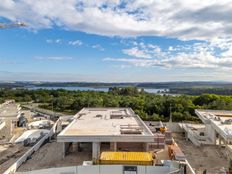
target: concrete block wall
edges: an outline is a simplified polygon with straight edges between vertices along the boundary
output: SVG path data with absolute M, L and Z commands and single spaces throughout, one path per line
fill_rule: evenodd
M 136 151 L 144 151 L 144 143 L 139 143 L 141 142 L 135 143 L 137 142 L 133 143 L 135 142 L 132 143 L 128 142 L 119 142 L 118 141 L 117 146 L 118 151 L 119 149 L 123 150 Z

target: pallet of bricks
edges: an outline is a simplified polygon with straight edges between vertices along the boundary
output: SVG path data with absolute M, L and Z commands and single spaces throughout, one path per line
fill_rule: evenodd
M 150 149 L 164 149 L 165 147 L 165 136 L 163 134 L 159 133 L 154 133 L 154 142 L 152 143 L 150 143 Z
M 171 131 L 167 131 L 163 134 L 165 134 L 165 144 L 169 145 L 173 144 L 172 132 Z
M 175 160 L 181 161 L 185 161 L 185 159 L 186 159 L 184 154 L 181 150 L 176 143 L 173 144 L 168 146 L 168 152 L 170 159 Z

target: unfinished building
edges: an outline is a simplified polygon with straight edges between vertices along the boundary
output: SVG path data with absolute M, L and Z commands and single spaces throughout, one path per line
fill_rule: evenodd
M 225 146 L 229 151 L 228 155 L 232 153 L 232 111 L 218 110 L 210 110 L 196 109 L 195 112 L 196 114 L 201 120 L 204 124 L 199 125 L 195 124 L 180 124 L 180 126 L 184 129 L 186 134 L 186 138 L 192 141 L 192 143 L 196 145 L 196 146 L 207 145 L 214 145 Z
M 72 148 L 72 150 L 83 151 L 81 150 L 87 149 L 92 152 L 92 159 L 95 160 L 99 159 L 101 151 L 148 151 L 149 143 L 154 141 L 154 136 L 147 126 L 144 123 L 130 108 L 84 108 L 74 116 L 75 118 L 57 137 L 57 141 L 63 143 L 63 156 L 68 153 L 68 149 Z
M 17 122 L 19 115 L 20 117 L 21 111 L 20 113 L 21 108 L 19 104 L 15 103 L 15 101 L 13 100 L 8 100 L 6 101 L 0 105 L 0 140 L 3 139 L 9 140 L 13 135 L 13 129 L 17 126 Z

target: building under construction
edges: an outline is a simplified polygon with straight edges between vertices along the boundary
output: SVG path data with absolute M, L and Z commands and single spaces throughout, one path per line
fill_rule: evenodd
M 191 142 L 197 146 L 208 145 L 215 145 L 221 147 L 223 146 L 228 150 L 227 157 L 232 160 L 232 111 L 218 110 L 210 110 L 196 109 L 195 112 L 196 114 L 201 120 L 204 124 L 180 124 L 180 125 L 185 131 L 185 135 L 187 139 L 191 140 Z
M 150 130 L 138 116 L 129 108 L 84 108 L 74 116 L 75 118 L 57 137 L 57 141 L 63 143 L 63 155 L 65 156 L 69 147 L 71 146 L 77 150 L 85 149 L 81 147 L 88 146 L 92 153 L 92 158 L 96 160 L 99 159 L 101 151 L 148 151 L 149 143 L 154 141 L 154 137 L 152 132 Z
M 47 137 L 55 136 L 55 140 L 42 146 L 43 139 L 37 143 L 13 165 L 3 174 L 7 174 L 13 171 L 21 172 L 25 174 L 34 173 L 56 173 L 58 174 L 63 172 L 77 174 L 106 174 L 110 173 L 114 174 L 128 174 L 126 173 L 136 174 L 190 174 L 194 172 L 178 145 L 173 141 L 171 133 L 165 127 L 161 122 L 157 122 L 157 126 L 153 123 L 145 123 L 140 118 L 131 108 L 84 108 L 71 118 L 68 116 L 67 120 L 63 117 L 56 122 Z M 71 121 L 64 129 L 62 122 Z
M 13 100 L 8 100 L 6 101 L 0 105 L 0 140 L 5 141 L 3 140 L 7 140 L 8 141 L 13 135 L 13 131 L 16 126 L 17 128 L 17 122 L 21 114 L 21 108 L 19 104 L 15 103 L 15 101 Z

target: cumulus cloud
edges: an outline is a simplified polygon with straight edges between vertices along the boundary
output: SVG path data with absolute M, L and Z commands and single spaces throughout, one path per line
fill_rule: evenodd
M 137 47 L 134 47 L 129 49 L 125 49 L 124 48 L 123 53 L 128 55 L 137 57 L 142 58 L 151 58 L 151 57 L 148 53 L 147 54 L 145 50 L 141 50 Z
M 139 0 L 103 0 L 99 1 L 85 0 L 48 0 L 33 1 L 29 0 L 20 0 L 16 1 L 12 0 L 2 0 L 0 6 L 0 16 L 1 16 L 13 21 L 23 21 L 27 23 L 29 28 L 39 30 L 37 29 L 51 28 L 55 26 L 70 30 L 80 31 L 107 36 L 161 36 L 172 37 L 184 40 L 196 39 L 199 40 L 211 40 L 212 38 L 223 37 L 231 37 L 232 32 L 231 28 L 232 18 L 232 5 L 231 0 L 225 0 L 221 1 L 215 0 L 203 0 L 205 1 L 195 0 L 184 1 L 182 0 L 164 0 L 160 1 L 154 0 L 145 1 Z
M 162 48 L 158 45 L 135 42 L 129 46 L 127 45 L 121 52 L 127 56 L 119 58 L 110 57 L 103 59 L 106 61 L 114 61 L 121 62 L 125 65 L 131 66 L 150 67 L 157 66 L 165 68 L 180 68 L 217 69 L 225 70 L 231 69 L 232 65 L 232 5 L 231 0 L 206 0 L 202 1 L 198 0 L 190 0 L 186 1 L 180 0 L 120 0 L 103 0 L 99 1 L 87 0 L 40 0 L 36 1 L 26 0 L 2 0 L 0 4 L 0 16 L 13 21 L 21 21 L 27 23 L 28 28 L 36 30 L 58 27 L 67 30 L 80 31 L 88 33 L 106 36 L 121 36 L 125 38 L 129 36 L 162 36 L 170 38 L 176 38 L 180 40 L 197 40 L 198 43 L 181 45 L 171 45 L 167 48 Z M 83 44 L 81 40 L 65 41 L 58 39 L 48 39 L 46 43 L 65 44 L 79 46 Z M 68 60 L 73 58 L 55 57 L 38 57 L 35 59 L 44 60 Z M 98 45 L 89 45 L 87 46 L 101 50 L 105 49 Z
M 165 56 L 165 54 L 158 45 L 150 44 L 146 44 L 143 42 L 138 42 L 134 41 L 133 43 L 132 41 L 132 45 L 135 45 L 131 48 L 123 49 L 122 51 L 124 54 L 138 58 L 148 58 L 161 57 Z
M 163 50 L 159 47 L 157 45 L 140 43 L 135 43 L 132 45 L 141 45 L 138 50 L 128 54 L 128 51 L 122 50 L 123 53 L 132 56 L 129 58 L 112 58 L 110 57 L 102 59 L 105 61 L 110 61 L 126 63 L 136 66 L 141 67 L 161 67 L 170 69 L 171 68 L 183 68 L 212 69 L 216 69 L 225 70 L 232 69 L 232 40 L 222 39 L 217 39 L 210 42 L 199 42 L 189 45 L 181 45 L 169 46 L 167 49 Z M 141 55 L 136 53 L 141 53 L 141 52 L 145 54 L 148 59 L 144 59 L 144 56 L 140 57 Z M 133 47 L 127 50 L 132 50 L 135 48 Z

